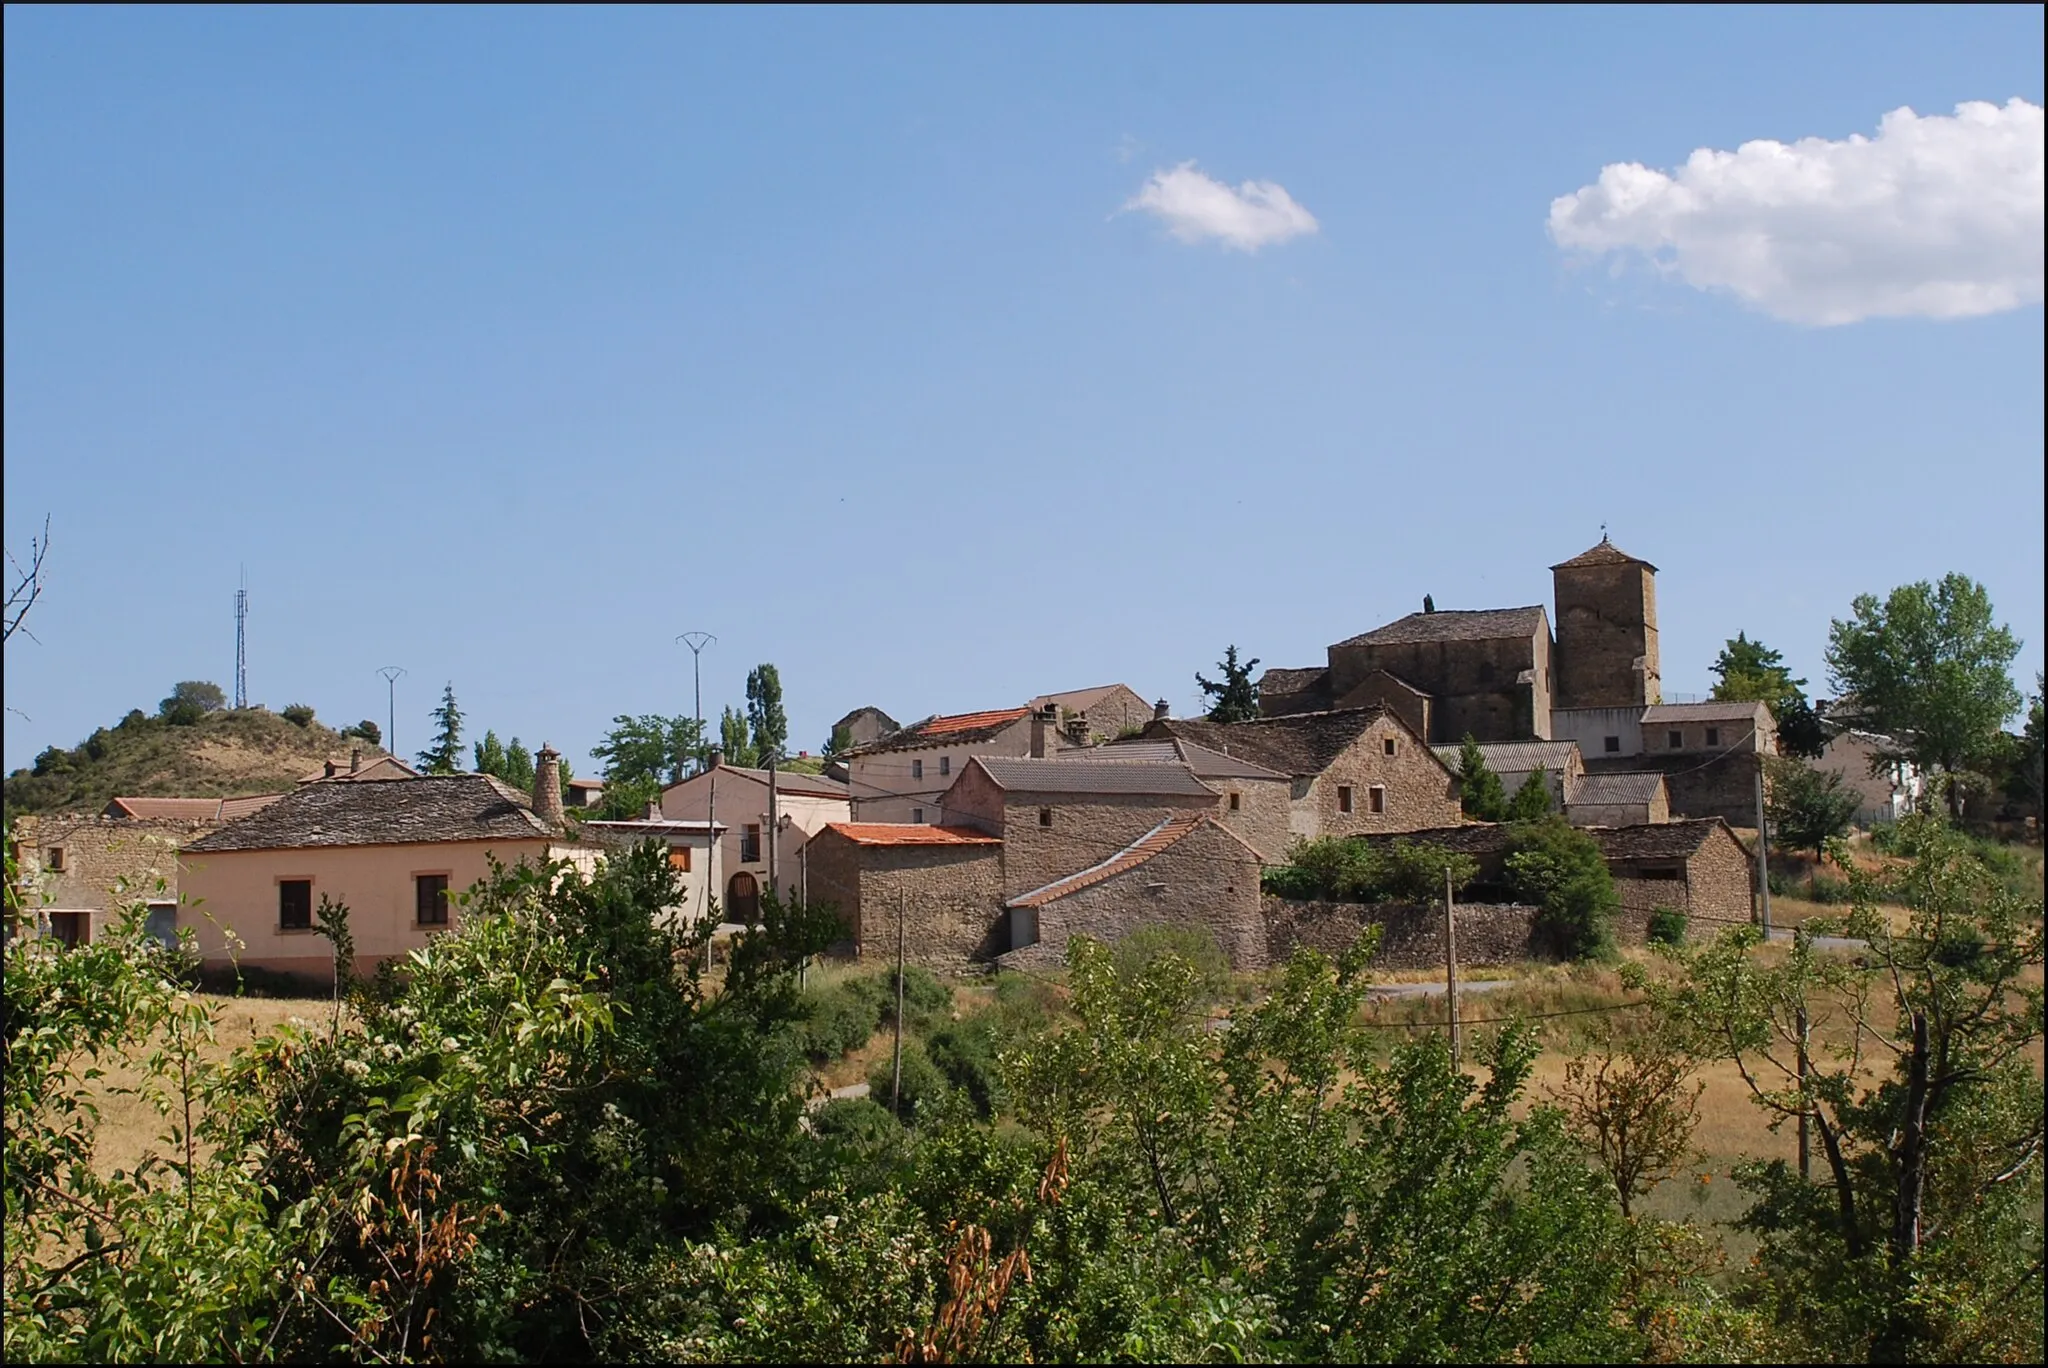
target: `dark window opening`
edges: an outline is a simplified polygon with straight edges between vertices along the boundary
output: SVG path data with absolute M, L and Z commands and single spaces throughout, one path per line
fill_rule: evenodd
M 1603 748 L 1606 753 L 1619 753 L 1622 747 L 1619 736 L 1606 736 L 1603 742 Z
M 1231 792 L 1228 797 L 1228 807 L 1230 811 L 1236 811 L 1240 810 L 1241 802 L 1241 795 L 1236 792 Z
M 923 777 L 923 759 L 913 759 L 911 763 L 911 777 L 915 780 L 921 780 Z
M 148 905 L 145 926 L 146 932 L 167 948 L 175 948 L 177 941 L 177 904 L 173 902 L 153 902 Z
M 939 775 L 945 776 L 950 774 L 950 756 L 941 756 L 939 760 Z
M 742 863 L 755 863 L 761 861 L 761 825 L 753 823 L 745 825 L 740 844 L 740 859 Z M 914 820 L 922 821 L 921 815 Z
M 923 824 L 925 821 L 925 811 L 922 807 L 912 808 L 912 822 L 918 824 Z
M 1683 742 L 1682 731 L 1672 730 L 1668 732 L 1668 747 L 1673 750 L 1682 748 Z
M 281 929 L 310 929 L 312 906 L 311 892 L 312 880 L 285 880 L 278 883 L 279 897 L 279 925 Z
M 64 858 L 65 854 L 64 849 L 60 847 L 53 847 L 48 849 L 45 862 L 46 868 L 53 872 L 63 872 L 65 868 Z
M 1369 790 L 1369 811 L 1376 814 L 1383 814 L 1386 810 L 1386 789 L 1381 786 L 1372 786 Z
M 1706 745 L 1710 747 L 1715 746 L 1719 744 L 1719 728 L 1710 727 L 1706 729 Z
M 1039 826 L 1049 829 L 1053 824 L 1053 809 L 1049 807 L 1040 807 L 1038 816 Z
M 1353 789 L 1348 786 L 1339 786 L 1338 791 L 1338 807 L 1340 813 L 1347 814 L 1353 812 Z
M 445 926 L 448 921 L 448 903 L 447 899 L 448 879 L 447 875 L 419 875 L 415 877 L 416 891 L 416 923 L 422 926 Z
M 1397 744 L 1395 738 L 1388 737 L 1383 740 L 1383 750 L 1385 755 L 1390 757 L 1396 755 L 1397 751 Z
M 67 949 L 75 949 L 90 942 L 90 912 L 54 912 L 48 914 L 51 935 Z

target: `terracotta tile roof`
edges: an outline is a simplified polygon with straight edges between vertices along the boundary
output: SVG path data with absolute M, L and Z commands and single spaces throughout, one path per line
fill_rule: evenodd
M 1548 622 L 1542 605 L 1524 607 L 1480 610 L 1443 610 L 1413 613 L 1374 630 L 1335 644 L 1339 647 L 1469 640 L 1489 640 L 1531 637 Z
M 216 822 L 232 821 L 259 810 L 284 795 L 269 794 L 237 798 L 135 797 L 114 797 L 102 812 L 109 817 L 145 820 L 182 820 Z
M 1151 795 L 1199 798 L 1213 803 L 1216 793 L 1203 785 L 1186 764 L 1114 759 L 1068 759 L 978 756 L 968 762 L 981 768 L 1004 791 L 1049 794 L 1114 795 Z
M 1131 844 L 1098 864 L 1007 900 L 1004 906 L 1012 908 L 1034 908 L 1078 892 L 1141 865 L 1171 847 L 1210 820 L 1206 814 L 1188 814 L 1165 819 Z
M 309 784 L 183 847 L 193 853 L 480 840 L 543 840 L 558 834 L 532 812 L 528 798 L 489 775 L 464 774 L 401 779 Z
M 1584 805 L 1649 804 L 1665 784 L 1662 773 L 1624 772 L 1615 773 L 1588 774 L 1580 779 L 1569 801 L 1569 805 L 1575 807 Z
M 1658 568 L 1648 562 L 1624 553 L 1604 536 L 1600 543 L 1580 554 L 1550 567 L 1553 571 L 1566 568 L 1577 568 L 1629 564 L 1640 564 L 1655 573 Z
M 1148 739 L 1164 735 L 1180 738 L 1231 758 L 1247 758 L 1259 765 L 1290 776 L 1303 777 L 1321 773 L 1379 719 L 1390 714 L 1380 706 L 1281 715 L 1232 724 L 1173 719 L 1154 722 L 1146 731 Z
M 864 745 L 853 748 L 847 754 L 856 755 L 910 749 L 929 746 L 967 744 L 991 739 L 1005 728 L 1028 716 L 1030 710 L 1024 707 L 955 715 L 933 716 L 899 729 Z
M 1120 689 L 1130 692 L 1135 696 L 1135 691 L 1120 683 L 1114 683 L 1103 686 L 1043 695 L 1031 700 L 1028 706 L 1032 708 L 1041 708 L 1049 704 L 1074 712 L 1084 712 Z
M 1652 705 L 1646 708 L 1641 720 L 1646 725 L 1674 722 L 1701 721 L 1747 721 L 1759 718 L 1759 709 L 1767 709 L 1767 705 L 1759 701 L 1709 701 L 1697 703 Z
M 968 846 L 1001 845 L 1000 839 L 974 828 L 960 826 L 845 822 L 827 824 L 825 829 L 835 832 L 856 844 L 875 846 Z
M 1599 843 L 1603 857 L 1610 859 L 1684 859 L 1694 854 L 1719 831 L 1735 839 L 1722 819 L 1716 817 L 1659 823 L 1587 829 Z

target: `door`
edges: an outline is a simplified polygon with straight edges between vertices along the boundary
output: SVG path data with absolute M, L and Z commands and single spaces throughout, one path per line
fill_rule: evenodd
M 741 871 L 732 876 L 728 885 L 725 914 L 727 920 L 750 925 L 756 920 L 759 910 L 759 885 L 753 875 Z

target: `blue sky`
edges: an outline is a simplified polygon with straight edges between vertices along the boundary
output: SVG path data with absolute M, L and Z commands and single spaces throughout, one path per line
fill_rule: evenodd
M 749 666 L 780 666 L 796 747 L 816 748 L 841 712 L 873 702 L 905 721 L 1116 680 L 1193 711 L 1194 681 L 1230 641 L 1273 666 L 1319 663 L 1325 645 L 1415 609 L 1548 602 L 1548 566 L 1611 534 L 1658 566 L 1666 691 L 1703 693 L 1718 645 L 1741 629 L 1778 647 L 1823 691 L 1826 626 L 1858 594 L 1957 569 L 1988 584 L 2030 687 L 2043 639 L 2040 8 L 1978 10 L 648 11 L 7 9 L 5 20 L 5 537 L 16 552 L 52 518 L 51 587 L 5 660 L 9 769 L 198 677 L 232 683 L 232 591 L 248 569 L 251 697 L 274 708 L 303 700 L 334 724 L 386 715 L 381 664 L 403 665 L 396 743 L 412 752 L 448 679 L 474 727 L 558 745 L 579 767 L 614 713 L 691 710 L 687 628 L 718 634 L 703 660 L 706 713 L 739 701 Z M 1910 105 L 1929 150 L 1896 215 L 1826 198 L 1889 179 L 1880 119 Z M 1695 150 L 1812 138 L 1817 151 L 1678 173 Z M 1632 162 L 1671 174 L 1634 199 L 1602 169 Z M 1242 211 L 1235 243 L 1203 208 Z

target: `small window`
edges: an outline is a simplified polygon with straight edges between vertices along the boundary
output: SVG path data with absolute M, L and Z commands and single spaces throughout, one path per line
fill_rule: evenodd
M 912 808 L 912 814 L 911 819 L 914 824 L 923 824 L 925 821 L 925 810 L 921 807 Z
M 1619 736 L 1605 736 L 1603 744 L 1603 748 L 1606 753 L 1619 753 L 1621 749 L 1621 742 Z
M 1668 748 L 1675 750 L 1682 748 L 1683 744 L 1682 732 L 1678 730 L 1671 730 L 1667 733 L 1668 739 Z
M 1041 807 L 1038 814 L 1040 827 L 1049 828 L 1053 825 L 1053 809 L 1049 807 Z
M 311 929 L 312 893 L 312 880 L 284 880 L 279 882 L 279 927 L 286 930 Z
M 177 904 L 173 902 L 152 902 L 148 904 L 145 925 L 146 932 L 167 948 L 177 948 Z
M 1383 749 L 1384 755 L 1391 757 L 1396 755 L 1397 751 L 1397 743 L 1395 738 L 1389 737 L 1383 739 Z
M 939 775 L 945 776 L 950 774 L 950 756 L 941 756 L 939 759 Z
M 758 863 L 761 859 L 761 826 L 756 823 L 745 824 L 740 844 L 740 862 L 745 863 Z
M 1240 810 L 1241 804 L 1241 795 L 1237 792 L 1231 792 L 1228 796 L 1228 808 L 1231 812 Z
M 448 903 L 447 898 L 448 876 L 437 874 L 415 876 L 416 894 L 416 924 L 420 926 L 445 926 L 448 922 Z
M 67 949 L 75 949 L 90 942 L 90 913 L 82 911 L 49 912 L 48 922 L 52 936 Z
M 1369 804 L 1369 812 L 1376 814 L 1383 814 L 1386 810 L 1386 791 L 1384 787 L 1376 785 L 1370 787 L 1368 792 Z
M 45 864 L 46 869 L 53 872 L 63 872 L 65 868 L 65 850 L 61 847 L 52 847 L 47 850 Z
M 1719 729 L 1715 727 L 1708 727 L 1706 730 L 1706 745 L 1710 747 L 1719 745 Z
M 1353 789 L 1349 786 L 1339 786 L 1338 791 L 1338 804 L 1339 812 L 1345 814 L 1352 813 L 1354 809 L 1353 798 Z
M 689 847 L 672 847 L 669 853 L 668 863 L 672 870 L 682 873 L 688 873 L 691 869 L 691 851 Z
M 911 777 L 915 780 L 921 780 L 923 777 L 923 760 L 920 758 L 914 758 L 911 762 Z

